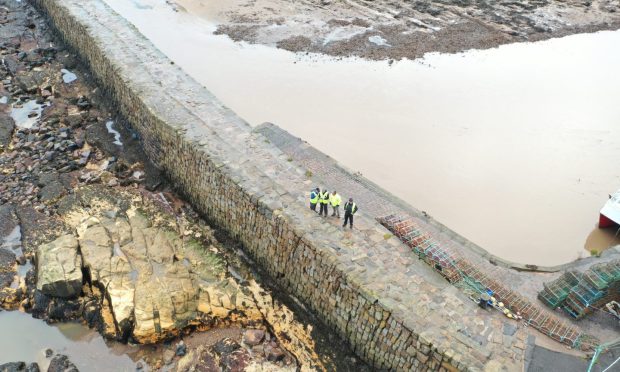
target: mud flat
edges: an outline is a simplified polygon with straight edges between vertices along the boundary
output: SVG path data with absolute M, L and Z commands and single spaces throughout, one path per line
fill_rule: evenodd
M 317 0 L 292 1 L 288 0 L 227 1 L 177 0 L 176 10 L 195 12 L 218 21 L 218 33 L 229 35 L 234 40 L 274 46 L 296 52 L 314 52 L 337 56 L 357 56 L 372 59 L 385 59 L 418 58 L 429 52 L 440 52 L 451 53 L 471 49 L 486 49 L 509 43 L 541 40 L 578 33 L 615 29 L 620 27 L 619 3 L 615 0 L 571 1 L 550 1 L 544 0 L 526 1 L 424 0 L 420 1 L 358 0 L 333 1 Z

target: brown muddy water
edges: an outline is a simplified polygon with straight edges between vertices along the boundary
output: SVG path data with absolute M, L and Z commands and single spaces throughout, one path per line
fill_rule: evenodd
M 208 1 L 199 12 L 176 11 L 164 0 L 104 0 L 137 27 L 155 45 L 253 126 L 269 120 L 349 166 L 494 254 L 512 261 L 542 265 L 562 264 L 590 254 L 584 248 L 600 250 L 619 242 L 612 231 L 597 230 L 598 212 L 610 194 L 620 187 L 620 136 L 617 131 L 620 124 L 620 74 L 616 73 L 620 62 L 620 31 L 583 34 L 540 42 L 506 45 L 495 49 L 448 55 L 428 54 L 422 60 L 389 63 L 348 58 L 338 59 L 317 55 L 299 55 L 270 47 L 232 42 L 228 37 L 212 35 L 215 25 Z

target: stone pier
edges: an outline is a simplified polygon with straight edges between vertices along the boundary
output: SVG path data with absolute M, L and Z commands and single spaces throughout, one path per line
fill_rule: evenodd
M 112 101 L 140 135 L 146 151 L 196 208 L 212 223 L 223 229 L 243 244 L 245 250 L 285 291 L 299 299 L 351 345 L 357 354 L 377 369 L 396 370 L 522 370 L 526 335 L 522 329 L 505 328 L 506 319 L 483 311 L 424 264 L 361 209 L 353 231 L 343 231 L 336 219 L 322 219 L 308 209 L 307 203 L 309 190 L 315 186 L 313 179 L 259 133 L 253 132 L 249 125 L 163 55 L 130 24 L 99 0 L 35 0 L 37 4 L 63 39 L 76 50 Z

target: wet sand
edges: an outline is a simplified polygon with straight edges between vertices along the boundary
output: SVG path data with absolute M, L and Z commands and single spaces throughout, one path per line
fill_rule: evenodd
M 583 249 L 598 220 L 598 211 L 620 180 L 615 164 L 620 155 L 620 138 L 614 135 L 620 108 L 615 102 L 620 93 L 620 77 L 613 72 L 620 63 L 620 54 L 615 46 L 620 42 L 620 31 L 577 35 L 535 43 L 508 44 L 495 49 L 447 55 L 429 54 L 422 60 L 387 63 L 348 58 L 338 60 L 315 54 L 301 55 L 263 46 L 234 43 L 225 36 L 212 36 L 216 24 L 183 12 L 175 12 L 162 1 L 141 1 L 142 6 L 116 0 L 106 1 L 138 27 L 158 47 L 252 125 L 270 121 L 293 133 L 389 190 L 492 253 L 512 261 L 542 265 L 562 264 L 590 254 Z M 588 241 L 609 242 L 614 232 L 594 233 L 602 237 Z

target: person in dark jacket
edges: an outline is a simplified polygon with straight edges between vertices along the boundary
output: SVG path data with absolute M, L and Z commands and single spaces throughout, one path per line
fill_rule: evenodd
M 358 209 L 356 204 L 353 202 L 353 198 L 349 198 L 349 201 L 345 203 L 344 208 L 345 213 L 345 217 L 343 227 L 346 227 L 347 223 L 349 221 L 350 229 L 352 229 L 353 223 L 353 217 L 355 213 L 356 213 Z
M 322 216 L 327 217 L 328 213 L 328 209 L 329 197 L 330 197 L 329 193 L 327 189 L 323 189 L 323 191 L 319 193 L 319 198 L 320 210 L 319 215 L 324 215 Z

